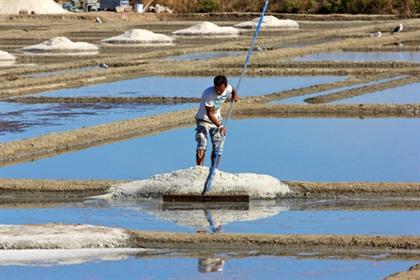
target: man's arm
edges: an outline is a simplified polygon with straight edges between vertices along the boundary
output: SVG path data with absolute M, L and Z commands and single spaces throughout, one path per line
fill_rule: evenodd
M 239 99 L 239 97 L 235 88 L 233 88 L 232 93 L 232 100 L 233 102 L 237 102 Z
M 219 121 L 217 117 L 216 117 L 214 113 L 214 109 L 215 108 L 206 106 L 206 113 L 211 122 L 216 125 L 216 126 L 220 128 L 220 132 L 225 135 L 226 134 L 226 130 L 223 126 L 221 121 Z

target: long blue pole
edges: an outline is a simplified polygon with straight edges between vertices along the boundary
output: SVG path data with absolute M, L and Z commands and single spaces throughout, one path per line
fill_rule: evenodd
M 266 0 L 265 4 L 262 11 L 261 17 L 260 17 L 250 45 L 242 72 L 239 80 L 237 84 L 236 91 L 239 92 L 240 86 L 242 81 L 244 77 L 251 58 L 258 35 L 260 31 L 263 20 L 269 5 L 269 0 Z M 225 140 L 226 136 L 223 136 L 222 140 L 217 148 L 215 152 L 216 156 L 213 164 L 210 169 L 210 173 L 206 181 L 204 190 L 203 194 L 210 191 L 211 187 L 215 174 L 216 168 L 217 170 L 219 160 L 221 153 Z M 234 102 L 231 101 L 230 107 L 228 115 L 223 124 L 224 127 L 226 127 L 233 111 L 234 106 Z

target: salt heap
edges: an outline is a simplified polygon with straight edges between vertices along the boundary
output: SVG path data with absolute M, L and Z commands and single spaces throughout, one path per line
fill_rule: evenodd
M 196 195 L 201 195 L 204 185 L 209 173 L 209 168 L 197 166 L 186 169 L 180 170 L 169 173 L 156 175 L 148 179 L 131 182 L 112 187 L 109 194 L 101 197 L 104 198 L 110 197 L 115 199 L 128 197 L 139 198 L 148 198 L 146 197 L 158 198 L 166 194 L 176 194 L 185 195 L 189 194 Z M 289 187 L 272 176 L 249 173 L 240 173 L 236 174 L 219 171 L 217 170 L 210 193 L 211 194 L 226 194 L 245 193 L 249 195 L 251 199 L 274 199 L 277 197 L 282 196 L 290 192 Z
M 222 27 L 210 22 L 203 22 L 188 28 L 179 30 L 173 32 L 173 34 L 178 35 L 203 35 L 210 36 L 225 35 L 223 36 L 230 35 L 237 35 L 239 34 L 239 30 L 233 27 Z
M 36 52 L 69 52 L 67 51 L 76 52 L 88 52 L 97 51 L 100 49 L 96 45 L 84 42 L 74 42 L 69 39 L 65 37 L 57 37 L 50 39 L 39 44 L 33 45 L 22 48 L 23 51 Z
M 162 34 L 155 33 L 151 31 L 143 29 L 132 29 L 120 35 L 102 40 L 102 42 L 108 43 L 119 44 L 166 44 L 171 43 L 175 40 L 172 37 Z
M 42 224 L 40 225 L 0 225 L 0 250 L 13 249 L 17 250 L 22 249 L 70 249 L 93 248 L 118 248 L 125 247 L 131 235 L 124 229 L 87 225 Z
M 16 58 L 11 54 L 7 52 L 3 51 L 0 50 L 0 67 L 8 67 L 14 65 L 15 63 Z
M 19 14 L 22 12 L 26 12 L 30 14 L 58 14 L 69 13 L 59 5 L 52 0 L 0 0 L 0 14 Z
M 144 249 L 126 248 L 102 248 L 98 249 L 84 248 L 82 249 L 31 249 L 9 250 L 2 250 L 0 256 L 0 266 L 4 265 L 11 266 L 9 265 L 41 266 L 64 265 L 72 265 L 90 262 L 117 260 L 124 260 L 141 252 L 145 251 Z
M 17 59 L 11 54 L 7 52 L 3 51 L 0 50 L 0 61 L 13 61 Z
M 298 29 L 299 25 L 296 21 L 288 19 L 285 20 L 281 20 L 273 16 L 265 16 L 263 20 L 262 27 L 262 28 L 269 29 L 281 28 L 294 29 Z M 244 22 L 236 24 L 235 27 L 240 28 L 251 29 L 255 29 L 257 25 L 260 18 L 256 18 L 251 21 Z

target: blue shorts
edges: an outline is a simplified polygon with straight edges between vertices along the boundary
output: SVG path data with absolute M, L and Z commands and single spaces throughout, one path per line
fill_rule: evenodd
M 220 133 L 220 129 L 215 125 L 212 123 L 205 121 L 201 120 L 197 120 L 196 134 L 195 137 L 197 144 L 197 150 L 206 150 L 207 148 L 208 136 L 209 134 L 212 144 L 213 150 L 215 153 L 216 148 L 219 147 L 219 153 L 221 153 L 223 149 L 223 145 L 221 145 L 223 138 L 222 134 Z

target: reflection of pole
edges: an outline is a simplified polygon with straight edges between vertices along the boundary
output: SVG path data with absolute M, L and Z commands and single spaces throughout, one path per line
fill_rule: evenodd
M 206 218 L 210 226 L 212 233 L 215 233 L 220 232 L 221 228 L 221 226 L 216 226 L 212 217 L 211 213 L 209 209 L 203 209 L 205 213 Z

